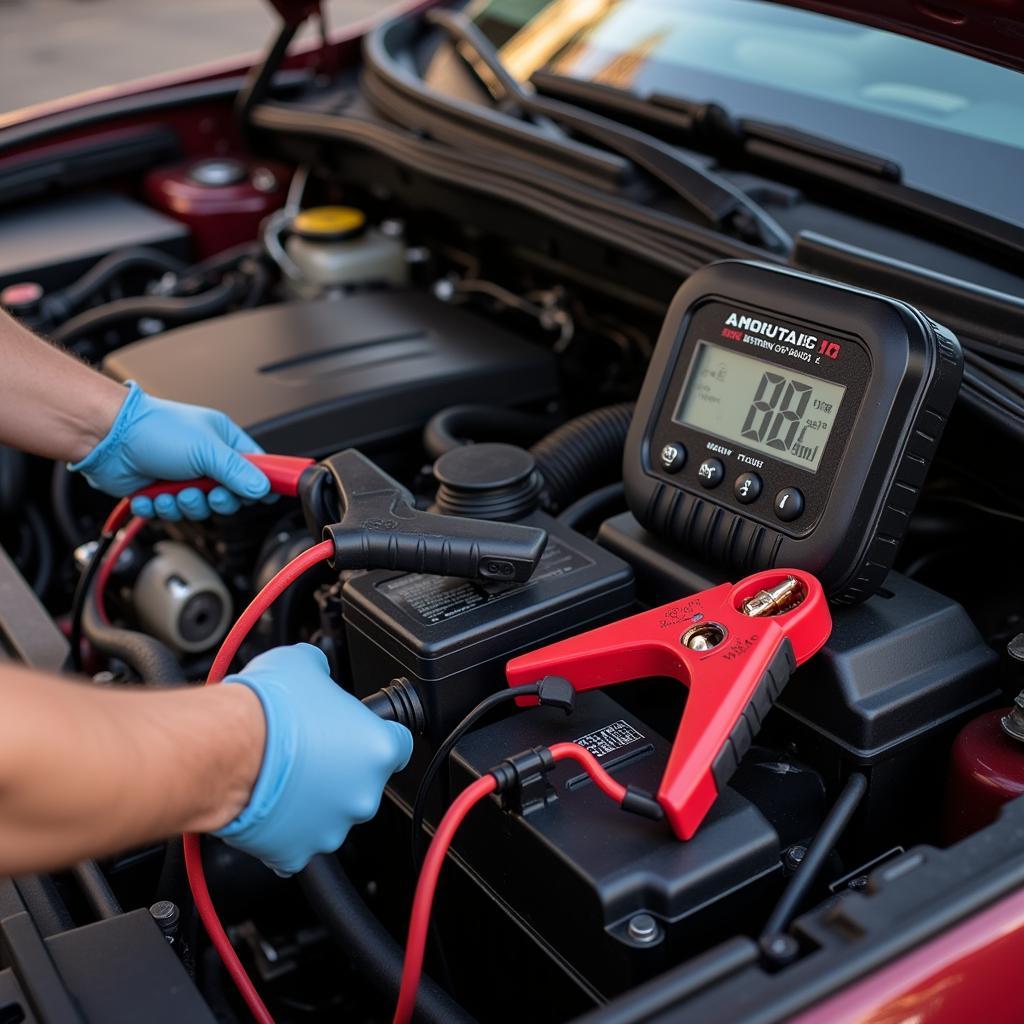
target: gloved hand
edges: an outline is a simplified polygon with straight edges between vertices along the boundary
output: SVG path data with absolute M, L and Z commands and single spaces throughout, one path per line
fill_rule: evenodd
M 208 476 L 222 484 L 205 495 L 198 488 L 188 488 L 175 495 L 161 495 L 155 499 L 137 498 L 132 501 L 132 513 L 146 518 L 155 515 L 168 520 L 203 519 L 213 511 L 228 515 L 238 510 L 242 500 L 257 500 L 268 494 L 270 485 L 264 473 L 242 457 L 242 453 L 262 453 L 262 449 L 224 414 L 215 410 L 153 398 L 131 381 L 127 396 L 107 436 L 84 459 L 68 468 L 82 473 L 92 486 L 115 497 L 125 496 L 157 480 L 182 480 Z
M 239 674 L 225 677 L 224 684 L 246 684 L 259 696 L 266 717 L 267 739 L 260 772 L 248 805 L 237 818 L 215 833 L 230 844 L 262 860 L 281 876 L 297 872 L 318 852 L 332 852 L 342 844 L 351 826 L 375 816 L 387 779 L 407 764 L 413 748 L 412 734 L 401 724 L 382 720 L 331 680 L 325 653 L 307 643 L 273 649 L 252 660 Z

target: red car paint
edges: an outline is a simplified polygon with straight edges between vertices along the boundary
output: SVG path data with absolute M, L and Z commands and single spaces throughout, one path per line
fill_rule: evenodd
M 980 1020 L 992 1024 L 1024 1020 L 1024 1000 L 1014 974 L 1024 952 L 1024 893 L 1016 893 L 997 902 L 793 1019 L 793 1024 L 961 1024 Z M 244 152 L 233 118 L 232 98 L 190 100 L 188 88 L 244 74 L 258 58 L 250 55 L 89 91 L 0 115 L 0 171 L 9 169 L 23 156 L 59 156 L 62 147 L 77 140 L 97 140 L 106 135 L 160 125 L 174 129 L 184 155 L 191 157 Z M 859 0 L 855 3 L 824 0 L 785 0 L 789 5 L 892 31 L 1024 72 L 1024 0 L 974 0 L 931 4 L 910 0 Z M 409 0 L 384 7 L 376 17 L 331 33 L 333 57 L 341 67 L 357 60 L 361 36 L 379 19 L 432 6 L 432 0 Z M 145 112 L 122 113 L 118 102 L 145 97 L 158 100 L 165 96 L 174 101 Z M 317 44 L 297 47 L 286 63 L 291 68 L 312 66 L 317 61 Z M 277 0 L 279 10 L 292 0 Z
M 1024 892 L 1017 892 L 971 917 L 885 967 L 791 1020 L 790 1024 L 976 1024 L 1017 1024 L 1024 1019 L 1024 990 L 1016 982 L 1024 951 Z
M 735 763 L 760 726 L 761 716 L 787 679 L 792 667 L 805 661 L 822 648 L 831 631 L 831 619 L 820 583 L 807 572 L 777 569 L 751 575 L 737 584 L 722 585 L 578 635 L 513 659 L 505 671 L 510 686 L 534 682 L 548 674 L 567 678 L 579 692 L 636 679 L 657 676 L 675 678 L 688 687 L 688 698 L 657 796 L 674 831 L 681 840 L 690 840 L 717 798 L 723 775 L 715 769 L 722 754 L 731 752 Z M 794 608 L 775 617 L 751 618 L 740 610 L 742 603 L 759 591 L 778 585 L 789 576 L 803 583 L 805 598 Z M 711 650 L 694 650 L 684 645 L 683 638 L 694 629 L 716 627 L 723 629 L 726 636 Z

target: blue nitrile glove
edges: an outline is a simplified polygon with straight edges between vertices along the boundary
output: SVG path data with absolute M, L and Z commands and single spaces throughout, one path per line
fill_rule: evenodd
M 384 721 L 332 681 L 324 652 L 306 643 L 273 649 L 253 659 L 239 674 L 226 677 L 225 684 L 245 684 L 257 694 L 263 706 L 268 731 L 261 769 L 248 805 L 235 820 L 215 833 L 230 844 L 260 859 L 281 876 L 299 872 L 316 853 L 335 851 L 343 842 L 351 826 L 374 817 L 389 777 L 408 763 L 413 747 L 412 733 L 399 723 Z
M 228 515 L 238 510 L 242 500 L 257 500 L 268 494 L 270 485 L 264 473 L 242 457 L 241 453 L 262 453 L 262 449 L 225 414 L 212 409 L 153 398 L 130 381 L 127 396 L 107 436 L 81 461 L 68 467 L 83 474 L 92 486 L 115 497 L 125 496 L 158 480 L 176 481 L 208 476 L 222 484 L 204 495 L 198 488 L 187 488 L 178 494 L 132 500 L 132 513 L 144 517 L 158 516 L 167 520 L 204 519 L 212 511 Z

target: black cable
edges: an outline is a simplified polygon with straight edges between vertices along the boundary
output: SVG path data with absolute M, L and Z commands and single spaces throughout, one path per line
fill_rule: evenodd
M 48 590 L 53 574 L 54 560 L 52 540 L 43 517 L 35 505 L 29 504 L 24 507 L 25 520 L 33 536 L 35 551 L 35 569 L 31 582 L 32 589 L 38 597 L 43 598 Z
M 419 873 L 425 851 L 423 828 L 426 804 L 432 784 L 438 773 L 446 763 L 456 744 L 476 723 L 495 708 L 519 697 L 539 695 L 541 683 L 532 683 L 499 691 L 488 696 L 473 708 L 457 725 L 437 749 L 421 779 L 412 810 L 412 860 L 415 872 Z
M 69 642 L 72 669 L 79 672 L 82 668 L 82 625 L 85 606 L 101 562 L 113 543 L 114 534 L 103 532 L 98 540 L 96 549 L 82 570 L 74 592 L 70 616 Z
M 118 917 L 123 913 L 121 905 L 112 890 L 105 876 L 95 861 L 90 859 L 77 862 L 71 870 L 86 900 L 97 917 L 102 920 Z
M 794 915 L 802 903 L 829 855 L 833 850 L 856 810 L 867 788 L 867 779 L 862 773 L 853 773 L 815 835 L 804 856 L 768 919 L 761 937 L 762 948 L 766 948 L 771 939 L 784 933 Z
M 608 507 L 624 502 L 624 484 L 620 481 L 608 484 L 584 495 L 568 506 L 557 517 L 559 522 L 575 529 L 598 513 L 606 511 Z
M 69 546 L 73 549 L 83 543 L 87 538 L 87 533 L 78 519 L 72 494 L 74 478 L 65 461 L 56 460 L 53 467 L 50 490 L 52 507 L 55 521 L 60 533 Z

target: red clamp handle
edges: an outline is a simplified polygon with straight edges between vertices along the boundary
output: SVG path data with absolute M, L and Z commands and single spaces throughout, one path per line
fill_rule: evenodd
M 309 458 L 268 454 L 248 454 L 244 457 L 264 472 L 270 481 L 272 493 L 288 496 L 296 496 L 301 476 L 315 461 Z M 134 493 L 131 497 L 147 497 L 154 498 L 163 494 L 175 495 L 188 488 L 197 488 L 205 493 L 220 485 L 216 480 L 206 477 L 182 481 L 161 481 L 145 487 Z
M 579 692 L 646 677 L 673 677 L 688 687 L 688 697 L 657 796 L 678 838 L 691 838 L 750 745 L 764 717 L 797 665 L 802 664 L 823 646 L 831 632 L 831 619 L 822 587 L 815 577 L 803 571 L 774 569 L 755 574 L 736 584 L 725 584 L 590 631 L 513 659 L 506 667 L 509 686 L 534 682 L 547 675 L 565 676 Z M 742 610 L 743 603 L 761 591 L 778 586 L 791 576 L 802 585 L 804 597 L 795 607 L 774 616 L 752 617 Z M 717 627 L 725 637 L 705 651 L 687 646 L 687 638 L 699 628 Z M 534 698 L 523 698 L 521 704 L 537 703 Z

